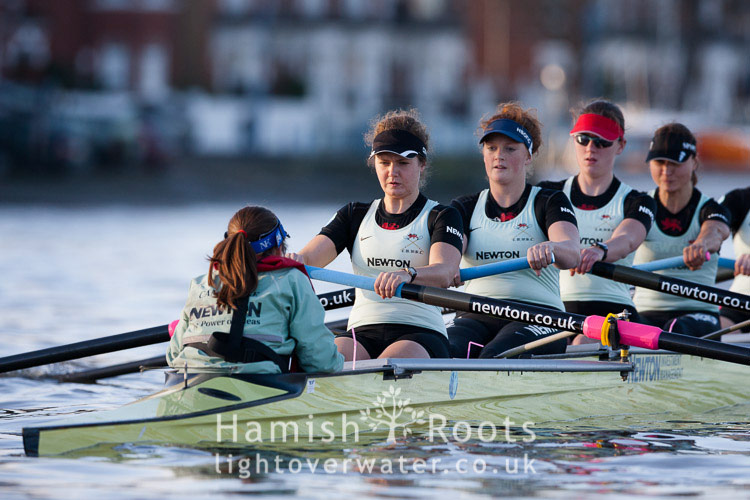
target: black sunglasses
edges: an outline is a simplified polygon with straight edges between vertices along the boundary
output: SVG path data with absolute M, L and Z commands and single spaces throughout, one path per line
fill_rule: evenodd
M 579 134 L 574 136 L 577 143 L 584 147 L 588 146 L 589 142 L 593 142 L 594 146 L 599 149 L 611 147 L 614 143 L 613 141 L 608 141 L 598 137 L 594 137 L 587 135 L 583 134 Z

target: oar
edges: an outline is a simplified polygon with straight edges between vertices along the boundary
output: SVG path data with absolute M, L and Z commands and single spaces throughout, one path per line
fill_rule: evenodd
M 340 290 L 319 294 L 318 295 L 319 301 L 326 311 L 345 307 L 353 305 L 355 292 L 354 288 L 347 288 Z
M 103 367 L 79 371 L 78 372 L 49 376 L 61 382 L 86 383 L 93 383 L 100 379 L 109 378 L 131 373 L 138 372 L 148 368 L 162 368 L 167 366 L 165 355 L 160 356 Z M 348 319 L 341 319 L 325 323 L 327 327 L 333 331 L 338 331 L 342 332 L 346 330 L 347 323 Z
M 518 356 L 526 352 L 541 346 L 551 343 L 560 339 L 569 337 L 573 335 L 577 335 L 580 332 L 567 331 L 563 331 L 548 336 L 507 350 L 494 356 L 496 358 L 506 358 Z
M 735 261 L 731 259 L 720 257 L 718 263 L 716 282 L 719 283 L 731 280 L 735 278 L 734 273 Z
M 700 338 L 707 339 L 713 339 L 721 336 L 725 334 L 745 328 L 746 326 L 750 326 L 750 319 L 749 319 L 733 325 L 710 333 L 703 336 Z
M 86 383 L 92 383 L 98 380 L 141 371 L 148 368 L 159 368 L 167 366 L 165 355 L 162 355 L 136 361 L 127 362 L 111 366 L 91 369 L 71 373 L 49 376 L 61 382 Z
M 735 260 L 727 258 L 721 257 L 720 256 L 718 263 L 718 267 L 721 268 L 734 270 L 735 264 Z
M 590 338 L 600 340 L 602 326 L 606 318 L 599 316 L 586 316 L 535 306 L 474 295 L 452 290 L 411 284 L 400 284 L 395 296 L 436 306 L 448 307 L 458 310 L 488 315 L 504 319 L 560 329 L 584 334 Z M 740 346 L 696 338 L 674 333 L 664 332 L 658 328 L 625 321 L 617 321 L 618 328 L 623 344 L 652 349 L 667 349 L 677 352 L 743 364 L 750 365 L 750 349 Z M 374 278 L 307 266 L 308 274 L 315 279 L 374 291 Z
M 168 324 L 155 327 L 64 345 L 0 358 L 0 373 L 76 359 L 89 356 L 160 343 L 169 341 Z
M 631 266 L 636 269 L 653 272 L 654 271 L 681 267 L 685 266 L 683 257 L 681 256 L 674 257 L 663 259 L 636 265 Z
M 462 281 L 466 281 L 479 278 L 511 272 L 531 268 L 526 257 L 512 259 L 478 266 L 460 269 L 460 276 Z M 554 254 L 552 254 L 552 263 L 555 262 Z
M 595 262 L 591 271 L 594 275 L 619 282 L 641 287 L 668 294 L 745 312 L 750 312 L 750 296 L 733 292 L 715 287 L 704 285 L 681 279 L 605 262 Z
M 0 358 L 0 373 L 4 373 L 17 370 L 66 361 L 122 350 L 156 344 L 169 341 L 168 324 L 155 327 L 89 340 Z M 354 300 L 354 290 L 350 288 L 317 295 L 326 310 L 331 310 L 352 305 Z

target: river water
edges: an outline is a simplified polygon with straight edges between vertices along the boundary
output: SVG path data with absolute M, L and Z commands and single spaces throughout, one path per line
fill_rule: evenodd
M 490 498 L 498 495 L 552 497 L 617 497 L 634 494 L 652 497 L 729 495 L 750 498 L 750 402 L 684 418 L 667 414 L 569 422 L 547 428 L 538 428 L 534 442 L 490 443 L 474 440 L 436 445 L 416 436 L 393 443 L 377 442 L 361 447 L 292 448 L 214 452 L 171 447 L 125 446 L 107 455 L 58 458 L 29 458 L 24 455 L 20 435 L 21 427 L 39 425 L 62 415 L 116 407 L 157 390 L 164 380 L 161 371 L 132 374 L 91 384 L 56 383 L 43 375 L 145 358 L 163 353 L 165 346 L 153 346 L 29 370 L 22 376 L 0 377 L 0 497 L 5 498 L 204 498 L 242 494 L 268 497 L 337 498 L 368 497 L 407 498 Z M 177 317 L 183 304 L 190 278 L 206 271 L 206 256 L 223 234 L 227 220 L 241 204 L 220 203 L 177 207 L 0 205 L 0 332 L 2 356 L 164 324 Z M 338 207 L 322 204 L 270 206 L 291 233 L 290 247 L 297 250 L 314 235 Z M 394 460 L 393 471 L 381 466 L 369 473 L 353 471 L 347 464 L 360 457 Z M 726 189 L 748 182 L 739 178 L 714 176 L 702 185 L 706 193 L 717 196 Z M 402 470 L 395 462 L 402 456 L 441 460 L 438 468 L 419 472 L 412 461 Z M 241 467 L 265 459 L 272 463 L 280 456 L 280 467 L 256 474 Z M 345 255 L 332 264 L 334 269 L 351 270 Z M 646 178 L 626 179 L 638 187 L 648 187 Z M 490 466 L 485 471 L 472 469 L 475 462 Z M 318 293 L 336 288 L 316 283 Z M 334 470 L 323 470 L 324 461 L 333 460 Z

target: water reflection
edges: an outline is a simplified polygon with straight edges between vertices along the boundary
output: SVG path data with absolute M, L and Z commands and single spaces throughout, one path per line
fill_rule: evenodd
M 137 498 L 214 498 L 225 493 L 334 499 L 358 497 L 488 498 L 498 496 L 700 495 L 745 494 L 750 484 L 750 404 L 732 406 L 674 421 L 678 414 L 642 415 L 626 414 L 539 425 L 534 442 L 506 442 L 502 431 L 491 444 L 479 441 L 432 443 L 422 434 L 388 445 L 383 436 L 354 446 L 341 443 L 212 450 L 146 446 L 102 447 L 94 456 L 30 459 L 23 455 L 20 433 L 23 426 L 41 425 L 60 416 L 113 408 L 153 392 L 164 381 L 161 373 L 132 374 L 92 385 L 55 383 L 43 378 L 0 377 L 0 481 L 3 497 Z M 231 204 L 185 207 L 110 207 L 96 210 L 31 207 L 0 209 L 0 265 L 3 312 L 0 322 L 0 356 L 167 323 L 181 311 L 190 278 L 205 271 L 205 255 L 223 231 L 221 226 L 237 207 Z M 292 235 L 291 246 L 305 244 L 337 208 L 323 205 L 280 208 L 273 206 Z M 34 376 L 149 357 L 164 351 L 164 345 L 137 351 L 121 352 L 33 371 Z M 281 468 L 242 478 L 237 474 L 243 459 L 251 468 L 261 457 L 273 465 L 279 456 Z M 315 473 L 304 467 L 308 460 L 319 463 Z M 346 256 L 333 267 L 347 270 Z M 322 470 L 327 460 L 332 460 L 332 474 Z M 390 473 L 382 461 L 391 460 Z M 369 470 L 364 460 L 376 461 Z

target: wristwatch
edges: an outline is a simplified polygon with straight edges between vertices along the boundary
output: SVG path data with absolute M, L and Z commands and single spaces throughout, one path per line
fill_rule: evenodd
M 411 276 L 409 283 L 411 283 L 416 279 L 417 275 L 417 270 L 413 267 L 409 267 L 402 269 L 405 271 Z
M 604 261 L 605 261 L 607 257 L 608 251 L 608 247 L 605 243 L 601 242 L 596 242 L 591 246 L 595 246 L 599 248 L 604 251 L 603 257 L 599 260 Z

